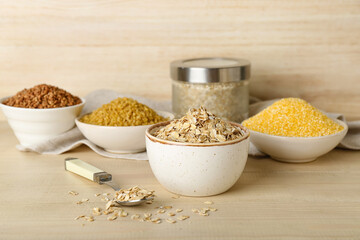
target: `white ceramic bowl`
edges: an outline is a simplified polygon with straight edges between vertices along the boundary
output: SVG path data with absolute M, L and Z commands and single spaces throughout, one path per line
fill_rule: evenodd
M 243 171 L 247 160 L 249 143 L 249 131 L 239 124 L 233 123 L 231 124 L 241 127 L 246 133 L 244 137 L 236 140 L 220 143 L 197 144 L 193 143 L 180 143 L 161 139 L 153 136 L 151 133 L 154 129 L 168 124 L 170 122 L 165 122 L 153 126 L 147 129 L 146 134 L 146 147 L 150 165 L 153 172 L 158 181 L 169 191 L 178 194 L 188 196 L 207 196 L 219 194 L 225 192 L 236 183 Z
M 274 159 L 279 161 L 293 163 L 300 163 L 309 162 L 314 160 L 320 156 L 325 154 L 332 150 L 339 144 L 346 134 L 348 129 L 347 125 L 343 122 L 336 119 L 332 119 L 343 126 L 345 128 L 343 130 L 335 134 L 325 136 L 317 137 L 290 137 L 276 136 L 258 132 L 250 130 L 251 135 L 250 139 L 253 144 L 261 151 L 269 155 Z
M 24 146 L 27 146 L 45 141 L 50 139 L 73 128 L 75 124 L 74 119 L 80 115 L 82 109 L 85 103 L 85 99 L 81 99 L 82 103 L 73 106 L 57 108 L 41 109 L 33 109 L 8 106 L 1 103 L 9 97 L 4 98 L 0 99 L 0 106 L 7 119 L 9 124 L 20 143 Z
M 133 153 L 145 151 L 145 132 L 147 128 L 152 125 L 130 126 L 103 126 L 84 123 L 79 121 L 80 117 L 75 120 L 77 126 L 82 133 L 88 140 L 110 152 L 115 153 Z M 169 119 L 171 121 L 175 116 L 171 113 L 163 111 L 156 111 L 159 115 Z

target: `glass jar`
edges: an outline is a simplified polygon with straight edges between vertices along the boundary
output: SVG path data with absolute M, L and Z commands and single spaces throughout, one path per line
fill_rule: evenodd
M 203 106 L 209 111 L 218 116 L 234 122 L 241 122 L 248 117 L 249 97 L 249 90 L 248 86 L 250 77 L 250 62 L 244 59 L 226 58 L 199 58 L 197 59 L 191 59 L 175 61 L 170 64 L 170 69 L 172 81 L 172 108 L 177 118 L 182 117 L 187 112 L 189 108 L 196 108 Z

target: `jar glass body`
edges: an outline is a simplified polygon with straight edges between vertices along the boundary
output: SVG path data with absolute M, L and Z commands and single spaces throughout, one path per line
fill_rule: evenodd
M 172 82 L 172 109 L 177 118 L 184 116 L 189 108 L 196 108 L 203 106 L 209 111 L 218 116 L 227 120 L 240 123 L 248 117 L 249 99 L 249 79 L 236 82 L 202 83 L 191 83 L 174 80 Z

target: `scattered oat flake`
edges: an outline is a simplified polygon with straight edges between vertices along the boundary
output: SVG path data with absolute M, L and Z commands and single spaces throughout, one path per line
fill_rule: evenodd
M 87 221 L 92 222 L 95 220 L 93 216 L 88 216 L 90 217 L 85 217 L 83 218 Z
M 169 219 L 166 219 L 167 222 L 172 224 L 176 223 L 176 220 L 168 218 Z
M 164 206 L 163 208 L 167 209 L 171 209 L 173 207 L 171 206 Z
M 117 217 L 115 214 L 110 216 L 107 218 L 107 220 L 112 221 L 118 218 Z
M 157 213 L 162 214 L 166 212 L 164 209 L 159 209 L 157 212 Z
M 174 199 L 177 199 L 181 197 L 178 195 L 176 195 L 171 197 Z
M 73 195 L 75 196 L 79 194 L 78 192 L 73 191 L 69 191 L 68 194 Z
M 114 209 L 110 208 L 110 209 L 103 211 L 104 216 L 105 215 L 108 215 L 114 212 Z
M 191 217 L 190 216 L 182 215 L 181 217 L 180 215 L 177 219 L 182 221 L 187 219 Z
M 209 216 L 209 214 L 208 213 L 200 212 L 199 215 L 204 216 Z
M 81 216 L 77 216 L 74 220 L 79 220 L 77 219 L 83 218 L 86 216 L 84 215 L 79 215 Z
M 110 195 L 110 193 L 103 193 L 102 195 L 106 196 Z
M 117 204 L 113 201 L 108 201 L 105 206 L 106 211 L 107 210 L 111 207 L 115 206 Z
M 212 205 L 214 203 L 211 201 L 205 201 L 204 204 Z
M 214 212 L 218 210 L 217 208 L 209 208 L 210 211 Z
M 132 221 L 133 220 L 136 220 L 140 218 L 140 215 L 139 214 L 135 214 L 131 216 Z
M 169 212 L 168 215 L 171 216 L 175 216 L 176 214 L 172 212 Z
M 82 201 L 79 201 L 75 203 L 79 205 L 83 203 Z
M 123 210 L 120 214 L 121 217 L 127 217 L 128 215 L 128 213 L 124 211 Z
M 200 212 L 204 213 L 208 213 L 206 212 L 210 211 L 210 208 L 202 208 Z
M 100 193 L 97 193 L 93 195 L 97 197 L 101 195 Z
M 152 216 L 152 214 L 150 213 L 144 213 L 144 217 L 147 218 Z
M 161 220 L 160 218 L 155 218 L 151 219 L 151 222 L 155 222 Z
M 183 209 L 176 209 L 177 214 L 178 213 L 183 211 Z
M 197 209 L 192 209 L 192 212 L 197 213 L 199 213 L 199 210 Z
M 93 214 L 96 215 L 101 215 L 102 213 L 100 208 L 96 207 L 94 207 L 93 210 Z
M 85 198 L 80 201 L 84 202 L 88 202 L 90 200 L 87 198 Z

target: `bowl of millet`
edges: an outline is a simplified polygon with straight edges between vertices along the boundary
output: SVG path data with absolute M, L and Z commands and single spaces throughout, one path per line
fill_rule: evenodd
M 124 98 L 117 98 L 108 103 L 104 104 L 100 107 L 92 112 L 79 117 L 75 121 L 77 126 L 82 133 L 87 139 L 108 152 L 117 153 L 135 153 L 145 151 L 145 132 L 147 128 L 154 124 L 174 119 L 174 115 L 169 112 L 155 110 L 131 98 L 122 97 Z
M 29 146 L 47 141 L 71 129 L 75 126 L 75 118 L 79 116 L 85 103 L 85 100 L 73 95 L 70 93 L 58 87 L 45 84 L 40 84 L 30 88 L 24 89 L 12 96 L 0 99 L 0 106 L 9 124 L 21 145 L 25 146 Z

